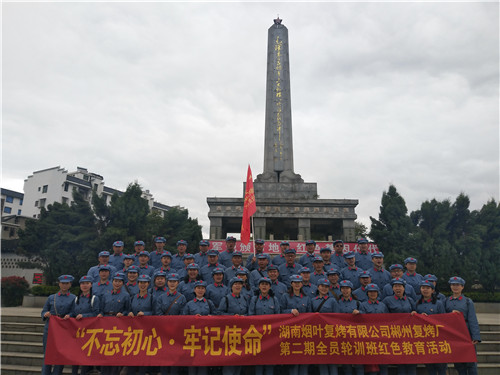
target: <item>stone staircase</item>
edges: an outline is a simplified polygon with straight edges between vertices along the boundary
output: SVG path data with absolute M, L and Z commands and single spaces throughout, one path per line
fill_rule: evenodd
M 43 352 L 42 341 L 44 324 L 39 316 L 6 315 L 4 313 L 1 318 L 1 375 L 31 375 L 40 374 L 43 360 Z M 482 342 L 478 347 L 478 359 L 479 375 L 495 375 L 500 374 L 500 318 L 492 320 L 494 321 L 498 320 L 498 323 L 494 323 L 480 324 L 482 340 Z M 424 375 L 426 372 L 423 366 L 419 366 L 418 373 Z M 451 365 L 448 372 L 451 375 L 458 374 Z M 64 374 L 71 374 L 71 368 L 67 365 L 64 370 Z

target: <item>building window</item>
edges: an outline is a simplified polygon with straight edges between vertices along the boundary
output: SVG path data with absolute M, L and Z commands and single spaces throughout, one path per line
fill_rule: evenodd
M 64 191 L 66 191 L 66 193 L 69 189 L 69 183 L 67 182 L 65 182 L 64 187 Z
M 4 207 L 4 212 L 10 214 L 11 212 L 11 207 Z
M 40 207 L 45 207 L 46 199 L 40 199 Z
M 37 201 L 39 200 L 35 201 L 35 207 L 38 207 L 39 201 Z
M 38 191 L 41 191 L 41 187 L 38 187 Z
M 48 185 L 44 185 L 42 191 L 42 193 L 47 193 L 48 189 Z
M 18 210 L 18 211 L 17 215 L 21 215 L 21 211 L 23 210 L 19 209 Z
M 97 191 L 98 189 L 98 184 L 94 184 L 94 191 Z
M 6 198 L 6 202 L 9 203 L 13 203 L 14 198 L 12 196 L 8 196 L 7 194 Z
M 33 218 L 36 218 L 38 216 L 35 214 L 34 213 Z
M 85 181 L 88 181 L 89 180 L 89 176 L 88 175 L 84 175 L 83 177 Z
M 23 200 L 22 197 L 19 201 L 19 205 L 23 205 Z

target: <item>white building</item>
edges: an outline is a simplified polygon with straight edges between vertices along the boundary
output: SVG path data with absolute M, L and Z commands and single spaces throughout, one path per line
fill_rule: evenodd
M 90 172 L 85 168 L 77 167 L 76 172 L 69 172 L 65 169 L 59 166 L 33 172 L 24 182 L 24 198 L 22 211 L 24 216 L 38 218 L 40 214 L 40 208 L 56 202 L 70 205 L 73 201 L 72 196 L 73 190 L 78 190 L 86 200 L 91 201 L 92 197 L 92 191 L 94 191 L 100 196 L 104 196 L 105 200 L 109 204 L 111 197 L 115 193 L 121 195 L 123 192 L 104 185 L 104 178 L 100 175 Z M 160 212 L 163 215 L 170 207 L 154 201 L 153 197 L 148 189 L 143 192 L 143 198 L 147 200 L 151 210 Z

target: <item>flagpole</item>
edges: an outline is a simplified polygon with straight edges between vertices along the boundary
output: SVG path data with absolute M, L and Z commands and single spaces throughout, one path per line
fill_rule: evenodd
M 252 232 L 253 236 L 252 234 L 253 246 L 253 251 L 254 257 L 256 256 L 255 241 L 254 223 L 254 219 L 252 214 L 251 220 L 252 228 Z

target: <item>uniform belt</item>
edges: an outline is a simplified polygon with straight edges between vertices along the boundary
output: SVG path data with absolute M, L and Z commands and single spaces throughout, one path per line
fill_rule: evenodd
M 57 314 L 59 315 L 55 315 L 60 318 L 64 318 L 65 316 L 65 314 Z
M 102 315 L 109 316 L 114 316 L 118 313 L 111 312 L 107 312 Z

